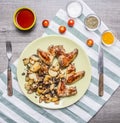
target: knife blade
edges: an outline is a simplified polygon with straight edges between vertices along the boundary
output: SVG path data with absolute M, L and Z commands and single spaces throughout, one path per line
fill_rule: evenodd
M 104 92 L 104 78 L 103 73 L 104 75 L 103 66 L 104 68 L 103 55 L 103 51 L 102 44 L 100 44 L 99 49 L 98 62 L 98 66 L 99 80 L 99 92 L 98 90 L 99 96 L 103 96 Z

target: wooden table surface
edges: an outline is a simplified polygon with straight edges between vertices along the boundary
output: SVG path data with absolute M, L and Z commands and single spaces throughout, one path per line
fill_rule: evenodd
M 19 56 L 22 51 L 28 43 L 42 35 L 45 29 L 41 25 L 41 23 L 43 19 L 47 19 L 51 20 L 55 15 L 57 11 L 61 8 L 65 9 L 65 5 L 71 0 L 0 0 L 0 73 L 1 73 L 6 69 L 7 65 L 7 61 L 5 48 L 5 44 L 6 40 L 10 40 L 12 42 L 13 46 L 13 55 L 12 62 L 14 62 Z M 119 40 L 120 38 L 120 0 L 84 0 L 101 18 L 110 29 L 114 31 L 118 38 Z M 90 123 L 120 123 L 120 86 L 111 98 L 95 116 L 90 121 Z M 37 17 L 37 21 L 36 25 L 34 29 L 28 32 L 22 32 L 16 29 L 13 24 L 13 19 L 12 21 L 14 11 L 18 8 L 23 6 L 26 6 L 32 8 L 36 13 Z

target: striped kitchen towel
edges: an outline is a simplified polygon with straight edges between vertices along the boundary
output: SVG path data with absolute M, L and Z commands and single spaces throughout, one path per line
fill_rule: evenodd
M 17 59 L 14 64 L 11 65 L 13 74 L 13 84 L 14 94 L 11 98 L 7 96 L 6 85 L 7 81 L 6 76 L 6 71 L 0 75 L 0 123 L 54 123 L 64 123 L 62 122 L 71 123 L 85 123 L 89 121 L 99 110 L 108 100 L 117 88 L 119 87 L 120 83 L 120 77 L 119 73 L 120 67 L 120 43 L 118 42 L 113 46 L 109 48 L 104 47 L 104 73 L 105 71 L 104 80 L 104 96 L 99 98 L 98 93 L 98 71 L 97 67 L 98 61 L 98 46 L 100 42 L 101 33 L 105 30 L 108 29 L 104 23 L 102 22 L 101 26 L 100 27 L 98 31 L 92 32 L 87 31 L 84 27 L 83 21 L 86 16 L 91 13 L 95 13 L 82 1 L 81 2 L 83 6 L 83 12 L 81 16 L 79 18 L 75 19 L 75 24 L 72 28 L 67 26 L 67 22 L 69 18 L 64 10 L 60 9 L 57 13 L 53 20 L 51 22 L 49 28 L 47 28 L 43 36 L 48 35 L 55 34 L 59 34 L 58 29 L 59 25 L 64 25 L 67 27 L 67 31 L 65 32 L 64 36 L 68 37 L 78 42 L 84 49 L 88 55 L 90 59 L 90 61 L 92 65 L 92 77 L 90 85 L 87 91 L 83 97 L 77 102 L 73 105 L 63 109 L 55 110 L 51 110 L 43 108 L 40 107 L 34 104 L 26 98 L 19 88 L 18 83 L 16 77 L 16 71 Z M 90 48 L 86 45 L 86 41 L 89 37 L 93 39 L 95 44 L 92 48 Z

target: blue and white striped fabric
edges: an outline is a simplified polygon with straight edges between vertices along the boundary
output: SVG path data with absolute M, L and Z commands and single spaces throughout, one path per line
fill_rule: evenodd
M 72 28 L 67 26 L 67 22 L 69 18 L 64 10 L 60 9 L 54 18 L 51 22 L 49 28 L 47 28 L 43 36 L 49 35 L 52 34 L 59 34 L 58 29 L 59 25 L 64 25 L 68 28 L 64 35 L 80 43 L 80 45 L 84 48 L 90 59 L 90 61 L 92 65 L 92 77 L 90 86 L 86 93 L 78 102 L 71 106 L 63 109 L 55 110 L 44 109 L 34 104 L 25 97 L 21 91 L 18 85 L 18 83 L 16 77 L 16 70 L 17 60 L 13 65 L 12 63 L 13 84 L 14 94 L 11 98 L 7 96 L 6 85 L 7 81 L 6 76 L 6 71 L 0 75 L 0 123 L 51 123 L 55 122 L 56 123 L 64 123 L 62 122 L 71 123 L 85 123 L 89 121 L 99 110 L 108 100 L 117 88 L 119 87 L 120 83 L 120 74 L 119 76 L 120 70 L 120 43 L 118 42 L 113 46 L 109 48 L 104 47 L 104 83 L 105 83 L 104 88 L 104 96 L 99 98 L 98 93 L 98 72 L 97 68 L 98 60 L 98 46 L 100 42 L 101 33 L 105 30 L 108 29 L 102 21 L 101 27 L 98 30 L 94 32 L 90 32 L 85 29 L 84 26 L 83 21 L 86 16 L 91 13 L 95 13 L 82 1 L 81 2 L 83 6 L 83 12 L 81 16 L 75 20 L 75 24 Z M 88 38 L 92 38 L 95 42 L 94 47 L 90 48 L 86 45 L 86 41 Z

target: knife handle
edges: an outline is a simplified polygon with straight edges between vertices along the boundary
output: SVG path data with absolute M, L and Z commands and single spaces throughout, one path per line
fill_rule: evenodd
M 99 96 L 103 96 L 104 90 L 103 75 L 103 73 L 100 73 L 99 78 Z
M 12 96 L 13 95 L 12 82 L 12 77 L 11 70 L 12 69 L 8 68 L 7 73 L 7 86 L 8 96 Z

